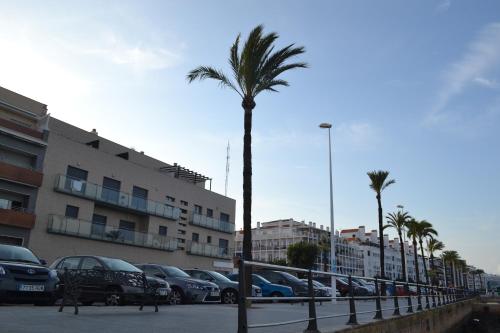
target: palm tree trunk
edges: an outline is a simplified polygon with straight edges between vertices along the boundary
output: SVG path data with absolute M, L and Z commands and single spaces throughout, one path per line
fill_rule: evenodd
M 378 209 L 379 229 L 379 237 L 380 259 L 380 274 L 382 279 L 385 279 L 385 261 L 384 246 L 383 223 L 383 216 L 381 200 L 381 195 L 377 194 Z M 381 294 L 382 296 L 386 296 L 386 293 L 385 282 L 382 283 Z
M 456 273 L 455 268 L 455 263 L 456 262 L 452 261 L 452 272 L 453 282 L 453 286 L 456 287 L 457 285 Z
M 479 274 L 480 283 L 480 287 L 482 291 L 483 289 L 483 285 L 482 274 Z
M 431 271 L 434 272 L 433 277 L 432 285 L 437 285 L 436 281 L 438 280 L 437 276 L 437 272 L 435 270 L 434 259 L 433 252 L 431 252 L 430 255 L 430 259 Z
M 244 135 L 243 158 L 243 260 L 252 260 L 252 245 L 251 222 L 252 190 L 252 164 L 251 141 L 252 119 L 252 111 L 255 106 L 255 103 L 252 98 L 245 98 L 242 103 L 242 107 L 244 108 Z M 252 271 L 251 266 L 246 266 L 245 274 L 246 290 L 247 295 L 252 295 Z
M 426 284 L 429 285 L 429 277 L 427 269 L 427 267 L 425 259 L 424 252 L 422 244 L 424 242 L 420 241 L 421 254 L 423 259 L 423 263 L 424 271 L 426 279 Z
M 406 260 L 405 256 L 404 245 L 402 237 L 402 233 L 399 229 L 398 232 L 398 234 L 400 242 L 400 249 L 402 265 L 403 280 L 406 282 L 407 282 L 406 268 Z

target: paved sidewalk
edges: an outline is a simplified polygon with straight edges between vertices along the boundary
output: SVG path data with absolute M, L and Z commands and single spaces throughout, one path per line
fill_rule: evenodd
M 74 316 L 71 307 L 66 307 L 63 313 L 57 312 L 57 307 L 14 306 L 8 305 L 0 306 L 0 333 L 22 333 L 27 332 L 48 333 L 62 332 L 81 333 L 85 332 L 106 333 L 148 333 L 152 332 L 207 333 L 225 333 L 237 331 L 237 306 L 229 305 L 208 305 L 197 305 L 161 306 L 159 313 L 155 313 L 153 307 L 147 305 L 141 313 L 136 306 L 114 307 L 98 306 L 80 307 L 80 315 Z M 248 325 L 302 319 L 307 318 L 308 308 L 307 304 L 256 304 L 248 312 Z M 306 322 L 291 325 L 250 329 L 251 333 L 296 333 L 301 332 L 308 326 Z M 340 300 L 337 304 L 325 303 L 316 305 L 318 317 L 334 314 L 348 314 L 348 303 Z M 318 326 L 321 331 L 330 331 L 347 327 L 345 324 L 349 318 L 343 317 L 318 320 Z M 375 301 L 358 301 L 355 306 L 358 312 L 371 311 L 375 309 Z M 358 323 L 366 323 L 372 321 L 374 313 L 370 312 L 358 315 Z M 392 308 L 392 301 L 382 301 L 382 308 Z M 383 318 L 389 318 L 394 310 L 385 310 Z M 401 305 L 406 305 L 406 301 L 400 300 Z M 402 308 L 401 313 L 407 312 Z

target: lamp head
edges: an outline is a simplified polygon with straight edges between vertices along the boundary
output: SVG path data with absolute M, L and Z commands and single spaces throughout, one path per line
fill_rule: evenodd
M 321 128 L 328 128 L 328 129 L 332 127 L 332 125 L 328 123 L 322 123 L 318 126 Z

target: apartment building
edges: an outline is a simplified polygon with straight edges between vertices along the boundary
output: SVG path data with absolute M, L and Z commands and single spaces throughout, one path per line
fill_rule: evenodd
M 377 230 L 372 230 L 368 233 L 363 225 L 357 228 L 341 230 L 339 234 L 341 239 L 358 248 L 363 253 L 363 275 L 371 277 L 380 276 L 380 251 L 378 234 Z M 401 255 L 399 241 L 398 237 L 390 241 L 388 235 L 384 235 L 384 240 L 385 274 L 387 278 L 396 279 L 403 279 Z M 407 276 L 410 281 L 416 281 L 414 250 L 412 245 L 405 241 L 404 244 L 406 264 Z M 419 276 L 421 281 L 425 282 L 425 275 L 423 263 L 423 258 L 417 253 L 419 268 Z M 426 259 L 427 268 L 429 269 L 429 263 Z
M 252 228 L 252 258 L 257 261 L 268 262 L 272 262 L 278 260 L 287 260 L 287 250 L 290 245 L 301 242 L 330 245 L 330 232 L 329 227 L 324 228 L 323 225 L 317 226 L 315 222 L 296 221 L 292 219 L 283 219 L 266 222 L 257 222 L 257 228 Z M 361 275 L 363 268 L 363 260 L 362 255 L 357 248 L 336 237 L 336 266 L 338 272 L 345 274 Z M 315 270 L 330 270 L 330 251 L 326 250 L 319 254 L 316 259 Z M 242 255 L 243 232 L 238 230 L 235 234 L 236 257 Z
M 0 243 L 30 246 L 31 230 L 35 227 L 36 214 L 36 203 L 43 177 L 42 169 L 46 150 L 48 133 L 47 126 L 47 107 L 43 104 L 8 90 L 0 86 Z
M 37 212 L 25 226 L 30 228 L 29 245 L 40 257 L 50 262 L 61 256 L 80 254 L 111 256 L 134 262 L 149 262 L 173 265 L 188 268 L 194 267 L 224 271 L 231 271 L 234 240 L 235 200 L 211 191 L 211 179 L 177 164 L 168 164 L 99 136 L 96 130 L 86 131 L 52 117 L 49 123 L 50 133 L 45 141 L 37 139 L 36 143 L 42 146 L 45 158 L 36 159 L 37 172 L 44 175 L 39 181 L 36 194 L 23 204 L 31 212 Z M 24 184 L 16 184 L 21 187 L 33 191 L 31 187 Z M 12 196 L 4 196 L 8 201 Z

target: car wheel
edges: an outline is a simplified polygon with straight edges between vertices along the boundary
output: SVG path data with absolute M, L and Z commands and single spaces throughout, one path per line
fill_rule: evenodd
M 105 305 L 110 306 L 123 305 L 124 303 L 119 289 L 115 287 L 113 287 L 106 290 L 105 303 Z
M 221 296 L 221 303 L 226 304 L 236 304 L 238 299 L 238 295 L 236 291 L 232 289 L 227 289 L 229 290 L 224 290 Z
M 283 294 L 280 292 L 272 292 L 270 296 L 276 298 L 283 297 Z M 272 300 L 273 303 L 277 303 L 278 302 L 277 298 L 276 300 Z
M 170 299 L 169 301 L 171 305 L 177 305 L 182 304 L 184 300 L 184 296 L 181 290 L 177 288 L 173 287 L 171 292 Z

